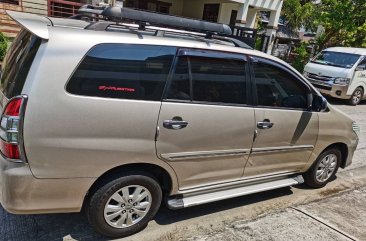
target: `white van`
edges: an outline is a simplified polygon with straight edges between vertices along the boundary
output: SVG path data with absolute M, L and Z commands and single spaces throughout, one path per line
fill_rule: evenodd
M 366 48 L 337 47 L 329 48 L 322 51 L 305 66 L 304 75 L 322 94 L 333 97 L 348 100 L 350 105 L 357 105 L 363 99 L 365 99 L 366 81 Z

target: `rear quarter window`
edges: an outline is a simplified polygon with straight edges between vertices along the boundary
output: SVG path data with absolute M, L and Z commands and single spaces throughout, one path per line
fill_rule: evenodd
M 142 45 L 124 44 L 102 44 L 96 46 L 89 51 L 67 84 L 66 89 L 69 93 L 78 95 L 110 98 L 131 99 L 137 100 L 160 101 L 162 97 L 163 90 L 165 86 L 176 51 L 176 47 Z
M 27 76 L 40 45 L 41 45 L 42 40 L 24 29 L 18 34 L 8 51 L 4 61 L 4 67 L 1 73 L 1 90 L 4 95 L 9 99 L 20 94 L 22 90 L 26 80 Z

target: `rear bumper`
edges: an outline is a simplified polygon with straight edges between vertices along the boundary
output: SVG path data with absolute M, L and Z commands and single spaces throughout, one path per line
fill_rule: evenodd
M 95 179 L 93 178 L 61 179 L 38 179 L 33 176 L 28 165 L 23 163 L 12 163 L 5 160 L 0 155 L 0 201 L 5 210 L 11 213 L 18 214 L 60 213 L 69 212 L 80 212 L 86 194 Z

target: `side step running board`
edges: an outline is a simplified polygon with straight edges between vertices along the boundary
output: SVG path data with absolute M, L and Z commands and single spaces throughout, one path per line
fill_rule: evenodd
M 265 182 L 243 186 L 225 190 L 220 190 L 209 193 L 200 194 L 187 196 L 182 195 L 179 197 L 176 196 L 167 200 L 168 208 L 173 209 L 179 209 L 193 206 L 208 203 L 226 199 L 247 195 L 264 191 L 295 185 L 303 183 L 304 181 L 303 177 L 300 174 L 299 176 L 277 180 L 273 181 Z

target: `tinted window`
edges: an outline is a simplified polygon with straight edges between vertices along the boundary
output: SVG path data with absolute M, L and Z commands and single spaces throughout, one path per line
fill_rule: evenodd
M 246 90 L 245 67 L 245 62 L 240 60 L 197 57 L 184 57 L 179 60 L 172 82 L 168 98 L 182 100 L 190 100 L 202 102 L 226 103 L 231 104 L 246 104 Z M 189 66 L 190 66 L 191 75 L 189 75 Z M 189 90 L 192 85 L 193 91 Z M 192 92 L 194 96 L 190 96 Z
M 186 57 L 182 57 L 184 58 L 180 58 L 176 66 L 174 74 L 172 80 L 170 88 L 170 90 L 168 93 L 168 99 L 185 100 L 191 100 L 190 83 L 188 64 L 188 58 Z
M 3 70 L 1 74 L 1 90 L 7 98 L 11 98 L 17 95 L 21 94 L 24 84 L 33 61 L 41 43 L 41 39 L 33 35 L 29 32 L 23 29 L 18 35 L 12 44 L 11 47 L 8 51 L 4 61 L 4 66 Z
M 174 47 L 118 44 L 103 44 L 95 47 L 88 53 L 70 80 L 67 86 L 67 91 L 73 94 L 113 98 L 159 101 L 161 97 L 171 66 L 176 50 Z
M 359 60 L 360 56 L 361 55 L 355 54 L 346 53 L 338 52 L 326 51 L 322 51 L 315 59 L 310 62 L 312 62 L 320 64 L 333 66 L 345 68 L 352 68 L 357 61 Z
M 258 101 L 258 105 L 263 106 L 295 108 L 306 109 L 307 107 L 307 89 L 302 83 L 289 73 L 281 69 L 271 65 L 263 63 L 254 63 L 253 66 L 255 76 L 257 92 Z

